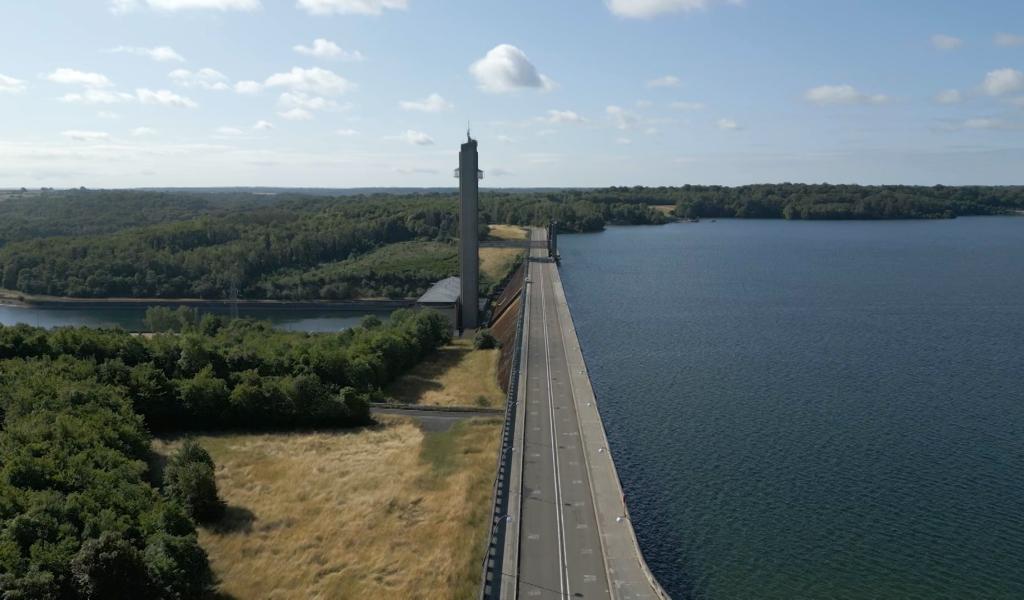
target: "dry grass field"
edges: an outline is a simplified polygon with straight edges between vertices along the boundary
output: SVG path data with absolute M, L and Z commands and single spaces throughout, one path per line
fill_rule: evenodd
M 474 350 L 470 339 L 456 339 L 451 344 L 440 349 L 390 386 L 384 391 L 397 402 L 441 406 L 466 406 L 501 407 L 504 402 L 504 395 L 497 383 L 497 366 L 499 350 Z
M 524 250 L 515 248 L 481 248 L 479 251 L 480 263 L 480 270 L 483 275 L 491 281 L 500 281 L 510 270 L 514 261 L 525 252 Z
M 503 224 L 492 224 L 488 226 L 489 228 L 489 236 L 496 239 L 511 240 L 518 240 L 527 239 L 528 231 L 525 227 Z
M 426 433 L 405 417 L 382 416 L 380 426 L 349 432 L 208 435 L 197 438 L 216 460 L 219 492 L 228 505 L 227 517 L 216 527 L 200 529 L 200 542 L 207 551 L 220 582 L 218 591 L 224 600 L 369 598 L 378 599 L 474 598 L 478 589 L 501 424 L 499 419 L 465 420 L 446 432 Z M 387 391 L 397 402 L 500 407 L 504 399 L 495 378 L 499 350 L 473 351 L 471 340 L 455 340 L 399 380 Z M 153 451 L 166 457 L 180 441 L 156 440 Z
M 481 274 L 492 281 L 499 281 L 508 273 L 513 263 L 525 251 L 515 248 L 481 248 L 479 252 Z M 501 224 L 495 225 L 493 224 L 489 226 L 489 236 L 494 239 L 509 240 L 525 240 L 528 236 L 528 230 L 519 226 Z
M 653 205 L 652 208 L 668 216 L 674 216 L 673 213 L 674 209 L 676 208 L 675 205 Z
M 236 434 L 198 437 L 217 463 L 217 479 L 221 495 L 230 508 L 222 526 L 200 530 L 200 542 L 210 555 L 222 598 L 248 599 L 423 598 L 471 598 L 477 595 L 500 427 L 498 419 L 465 421 L 447 432 L 426 434 L 404 417 L 384 417 L 379 427 L 351 432 L 284 434 Z M 153 448 L 162 454 L 170 451 L 176 442 L 156 441 Z

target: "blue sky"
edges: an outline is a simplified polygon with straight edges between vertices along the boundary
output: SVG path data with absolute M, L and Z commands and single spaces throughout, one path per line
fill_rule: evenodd
M 776 181 L 937 184 L 1024 184 L 1024 4 L 1017 0 L 900 0 L 515 0 L 34 0 L 0 5 L 0 112 L 0 186 L 110 187 L 267 185 L 278 186 L 448 186 L 468 120 L 481 144 L 481 163 L 489 186 L 561 186 L 735 184 Z

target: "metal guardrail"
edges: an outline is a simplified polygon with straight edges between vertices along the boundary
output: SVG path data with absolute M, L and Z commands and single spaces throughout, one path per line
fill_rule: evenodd
M 506 400 L 505 418 L 502 433 L 501 447 L 498 459 L 497 470 L 492 497 L 492 521 L 487 540 L 487 546 L 482 566 L 480 600 L 486 600 L 500 598 L 503 554 L 508 522 L 507 513 L 509 498 L 509 476 L 512 466 L 514 431 L 516 418 L 517 400 L 522 357 L 521 353 L 526 305 L 527 285 L 522 286 L 512 361 L 510 369 Z

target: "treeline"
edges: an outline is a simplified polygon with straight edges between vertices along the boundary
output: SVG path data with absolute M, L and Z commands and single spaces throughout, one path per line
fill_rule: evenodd
M 32 294 L 87 297 L 229 298 L 235 290 L 243 299 L 268 297 L 255 283 L 269 274 L 313 267 L 362 255 L 382 246 L 415 239 L 450 239 L 456 230 L 454 213 L 440 202 L 381 200 L 361 202 L 344 201 L 317 211 L 290 209 L 288 203 L 220 216 L 204 216 L 185 221 L 125 230 L 108 235 L 47 238 L 10 244 L 0 250 L 0 287 Z
M 267 205 L 201 215 L 181 220 L 103 233 L 39 238 L 10 243 L 0 249 L 0 287 L 28 294 L 82 297 L 140 297 L 225 299 L 235 296 L 247 299 L 345 299 L 355 297 L 417 295 L 433 282 L 426 279 L 451 274 L 452 244 L 457 241 L 457 198 L 450 194 L 421 194 L 406 196 L 380 195 L 342 198 L 283 196 Z M 565 231 L 595 231 L 610 223 L 661 223 L 665 217 L 642 204 L 590 201 L 575 191 L 539 194 L 487 193 L 482 199 L 481 221 L 539 226 L 555 218 Z M 125 214 L 141 211 L 140 206 L 168 197 L 154 192 L 124 192 L 92 206 L 97 221 L 109 214 L 113 223 L 123 223 Z M 402 250 L 389 251 L 391 245 L 412 242 L 440 242 L 416 261 L 410 261 Z M 68 229 L 73 225 L 58 218 L 54 227 Z M 58 201 L 75 205 L 76 193 Z M 6 202 L 0 202 L 0 221 L 4 215 Z M 243 201 L 232 195 L 236 207 Z M 39 199 L 43 205 L 54 199 Z
M 631 202 L 618 195 L 600 191 L 567 190 L 558 192 L 526 194 L 518 193 L 488 193 L 481 196 L 481 221 L 488 223 L 505 223 L 517 225 L 545 225 L 551 220 L 558 221 L 560 230 L 567 232 L 590 232 L 602 230 L 607 224 L 624 225 L 662 224 L 667 221 L 665 216 L 641 202 Z
M 704 186 L 686 186 L 674 189 L 677 196 L 675 214 L 688 218 L 711 217 L 809 219 L 888 219 L 951 218 L 959 216 L 1004 214 L 1024 208 L 1024 187 L 987 187 L 973 186 L 957 187 L 883 186 L 775 184 L 736 187 Z
M 274 330 L 266 321 L 230 320 L 209 314 L 199 318 L 187 308 L 167 315 L 149 316 L 150 325 L 182 331 L 175 335 L 136 336 L 119 330 L 80 328 L 39 329 L 26 326 L 0 327 L 0 362 L 15 359 L 43 360 L 66 366 L 122 391 L 151 431 L 355 426 L 369 423 L 368 401 L 385 385 L 451 338 L 448 321 L 433 311 L 397 310 L 384 324 L 349 329 L 337 334 L 312 334 Z
M 94 363 L 66 357 L 5 360 L 0 367 L 0 406 L 3 410 L 3 428 L 0 432 L 0 597 L 7 599 L 202 598 L 214 579 L 205 553 L 198 544 L 194 526 L 181 505 L 166 498 L 146 480 L 150 439 L 125 390 L 101 382 Z
M 226 321 L 214 316 L 167 310 L 152 316 L 152 321 L 179 332 L 146 338 L 114 330 L 66 328 L 51 331 L 23 326 L 0 328 L 0 599 L 77 598 L 203 598 L 214 582 L 207 557 L 198 544 L 192 519 L 215 522 L 223 508 L 216 492 L 212 461 L 202 449 L 187 444 L 168 462 L 162 491 L 154 486 L 146 462 L 149 457 L 149 430 L 177 432 L 228 428 L 263 429 L 354 426 L 369 423 L 368 402 L 384 385 L 451 338 L 446 318 L 432 311 L 398 311 L 386 322 L 368 318 L 363 326 L 340 334 L 306 334 L 275 331 L 266 322 Z
M 0 247 L 11 242 L 57 236 L 106 234 L 129 228 L 191 219 L 201 215 L 223 214 L 266 204 L 263 197 L 231 194 L 208 196 L 180 193 L 142 193 L 130 190 L 69 190 L 17 193 L 7 193 L 0 202 Z

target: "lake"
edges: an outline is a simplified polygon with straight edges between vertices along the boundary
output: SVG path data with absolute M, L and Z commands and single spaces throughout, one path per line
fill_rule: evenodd
M 0 325 L 13 325 L 19 323 L 48 328 L 66 326 L 119 327 L 131 331 L 145 330 L 144 319 L 146 306 L 98 308 L 15 306 L 0 304 Z M 327 332 L 338 331 L 357 325 L 364 316 L 373 314 L 383 319 L 387 318 L 390 311 L 357 311 L 333 310 L 240 308 L 238 312 L 240 317 L 268 320 L 276 327 L 283 330 L 310 332 Z M 203 308 L 199 311 L 225 315 L 229 314 L 227 307 Z
M 720 221 L 650 227 L 624 227 L 561 238 L 562 277 L 641 546 L 659 581 L 675 599 L 1024 599 L 1024 217 L 982 217 L 935 221 L 850 222 Z

